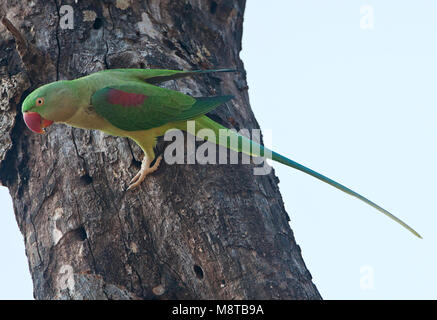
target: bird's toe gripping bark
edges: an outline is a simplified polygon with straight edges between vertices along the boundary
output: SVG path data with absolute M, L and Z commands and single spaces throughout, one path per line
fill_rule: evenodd
M 135 188 L 138 187 L 148 174 L 155 172 L 157 170 L 162 159 L 161 155 L 157 158 L 153 166 L 151 168 L 150 165 L 152 162 L 149 157 L 148 158 L 146 154 L 143 160 L 140 171 L 138 172 L 130 182 L 130 184 L 127 190 L 130 190 Z

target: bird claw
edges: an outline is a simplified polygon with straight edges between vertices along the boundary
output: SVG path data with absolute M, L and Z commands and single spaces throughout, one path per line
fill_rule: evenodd
M 133 177 L 127 190 L 131 190 L 139 186 L 148 174 L 155 172 L 157 170 L 162 159 L 162 156 L 159 156 L 156 160 L 154 165 L 151 168 L 150 165 L 151 161 L 147 159 L 147 157 L 144 158 L 141 167 L 140 171 Z
M 141 175 L 141 170 L 130 180 L 129 185 L 133 185 L 131 184 L 133 183 L 137 180 L 138 180 Z

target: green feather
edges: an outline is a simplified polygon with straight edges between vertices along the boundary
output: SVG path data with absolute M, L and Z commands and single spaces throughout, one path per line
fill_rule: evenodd
M 223 69 L 201 70 L 188 71 L 178 70 L 156 69 L 109 69 L 107 70 L 103 70 L 95 74 L 105 74 L 115 76 L 120 79 L 125 79 L 129 81 L 135 80 L 139 80 L 144 81 L 151 84 L 156 84 L 167 81 L 195 75 L 198 74 L 212 73 L 223 72 L 237 72 L 237 69 Z
M 196 102 L 192 106 L 190 109 L 186 110 L 179 115 L 172 121 L 180 121 L 189 120 L 205 114 L 210 111 L 214 109 L 220 105 L 234 98 L 234 96 L 230 95 L 224 95 L 226 96 L 205 97 L 201 97 L 195 98 Z

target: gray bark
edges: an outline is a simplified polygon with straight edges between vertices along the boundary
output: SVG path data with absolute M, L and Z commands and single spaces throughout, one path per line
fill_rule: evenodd
M 196 0 L 184 1 L 162 0 L 134 1 L 69 1 L 74 10 L 74 29 L 63 29 L 59 26 L 61 1 L 29 1 L 5 0 L 0 6 L 4 18 L 0 31 L 0 181 L 10 189 L 17 221 L 23 235 L 36 299 L 320 299 L 319 294 L 304 263 L 290 227 L 274 173 L 263 176 L 253 176 L 253 165 L 168 165 L 163 162 L 157 172 L 147 178 L 137 191 L 125 191 L 128 181 L 137 172 L 142 156 L 140 148 L 127 139 L 108 136 L 100 132 L 82 130 L 55 124 L 43 135 L 34 134 L 25 127 L 20 110 L 22 101 L 28 93 L 42 84 L 59 79 L 72 79 L 107 68 L 132 68 L 205 69 L 221 67 L 245 68 L 239 57 L 245 0 Z M 215 74 L 168 82 L 165 86 L 197 96 L 209 96 L 217 94 L 234 94 L 236 98 L 209 115 L 229 127 L 252 129 L 259 127 L 250 108 L 245 72 L 231 74 Z

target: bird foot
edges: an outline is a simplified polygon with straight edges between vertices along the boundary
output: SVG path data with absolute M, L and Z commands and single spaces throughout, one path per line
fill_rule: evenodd
M 162 159 L 162 156 L 160 156 L 156 159 L 155 163 L 151 168 L 150 165 L 152 161 L 150 160 L 145 156 L 145 158 L 143 159 L 140 171 L 138 172 L 130 182 L 130 184 L 127 190 L 131 190 L 139 186 L 148 174 L 155 172 L 157 170 Z

